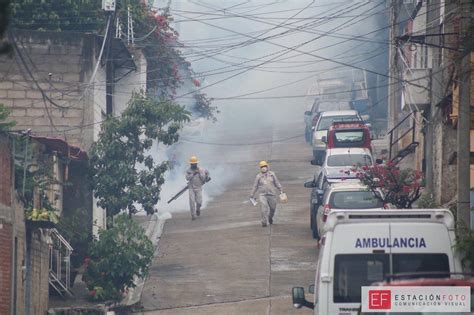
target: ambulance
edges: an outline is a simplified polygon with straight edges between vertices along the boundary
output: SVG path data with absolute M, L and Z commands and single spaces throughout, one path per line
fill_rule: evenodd
M 460 261 L 453 249 L 455 239 L 454 218 L 451 212 L 445 209 L 421 209 L 411 210 L 335 210 L 330 213 L 325 224 L 325 235 L 321 240 L 315 280 L 315 284 L 310 286 L 310 293 L 315 293 L 313 302 L 305 300 L 304 288 L 300 287 L 293 287 L 293 304 L 295 308 L 308 307 L 314 309 L 314 314 L 324 315 L 328 314 L 341 315 L 357 314 L 361 304 L 361 287 L 386 280 L 390 276 L 394 275 L 419 273 L 428 274 L 432 277 L 445 277 L 446 273 L 457 273 L 462 272 Z

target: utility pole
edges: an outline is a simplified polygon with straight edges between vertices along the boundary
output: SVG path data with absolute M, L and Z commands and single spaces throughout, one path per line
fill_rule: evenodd
M 115 31 L 115 22 L 116 16 L 115 12 L 116 8 L 116 4 L 115 0 L 102 0 L 102 9 L 109 15 L 110 23 L 109 29 L 107 34 L 105 35 L 104 40 L 107 39 L 106 70 L 106 116 L 113 116 L 113 104 L 114 82 L 114 76 L 113 47 L 113 43 Z
M 397 62 L 397 49 L 396 42 L 397 30 L 398 4 L 398 0 L 390 0 L 390 23 L 389 46 L 389 73 L 388 100 L 387 125 L 387 129 L 389 130 L 393 129 L 397 122 L 398 116 L 398 106 L 397 102 L 398 88 L 398 81 L 395 79 L 398 77 Z M 395 130 L 393 134 L 394 139 L 396 139 L 398 134 Z M 396 155 L 396 147 L 395 150 L 394 155 Z
M 457 126 L 457 187 L 458 191 L 457 210 L 457 227 L 471 227 L 470 197 L 470 127 L 471 107 L 470 100 L 474 89 L 471 85 L 473 54 L 471 51 L 472 47 L 467 44 L 461 45 L 463 57 L 458 64 L 459 82 L 460 86 L 459 115 Z M 461 43 L 469 43 L 472 36 L 470 33 L 471 27 L 471 14 L 472 6 L 469 0 L 463 0 L 460 2 L 461 16 Z
M 113 48 L 113 44 L 115 29 L 115 22 L 114 24 L 115 17 L 115 13 L 113 12 L 109 14 L 111 14 L 111 21 L 109 29 L 109 33 L 106 37 L 108 41 L 107 44 L 106 71 L 106 116 L 113 116 L 113 104 L 114 82 L 114 73 Z

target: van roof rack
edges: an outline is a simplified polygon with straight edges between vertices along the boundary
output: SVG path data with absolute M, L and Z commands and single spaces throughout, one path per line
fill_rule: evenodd
M 332 230 L 336 225 L 341 224 L 376 222 L 392 222 L 396 221 L 407 222 L 437 222 L 445 224 L 448 229 L 454 229 L 454 217 L 450 210 L 444 209 L 395 209 L 379 210 L 361 209 L 359 210 L 335 210 L 330 212 L 325 226 L 325 230 Z
M 404 273 L 388 274 L 385 278 L 387 282 L 394 279 L 413 280 L 422 278 L 431 277 L 438 279 L 440 279 L 439 275 L 440 276 L 445 276 L 449 279 L 452 276 L 470 276 L 467 279 L 473 279 L 474 273 L 455 272 L 443 271 L 429 271 L 425 272 L 416 272 Z M 456 277 L 452 279 L 465 279 L 467 278 L 460 278 Z
M 334 120 L 332 123 L 332 125 L 343 124 L 354 124 L 365 125 L 363 121 L 359 120 L 356 120 L 352 118 L 348 118 L 347 120 L 342 119 L 340 120 Z

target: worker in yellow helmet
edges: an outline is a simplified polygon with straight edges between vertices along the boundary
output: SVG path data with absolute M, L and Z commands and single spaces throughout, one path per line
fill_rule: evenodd
M 189 190 L 189 197 L 191 216 L 194 221 L 198 215 L 199 217 L 202 204 L 202 186 L 210 180 L 210 176 L 209 171 L 205 169 L 197 166 L 199 162 L 197 156 L 192 156 L 189 161 L 190 167 L 186 172 L 185 177 L 188 182 Z
M 262 219 L 262 227 L 265 227 L 269 224 L 273 224 L 273 216 L 274 216 L 277 204 L 277 199 L 276 192 L 277 190 L 281 194 L 283 193 L 282 186 L 276 176 L 274 172 L 270 171 L 268 163 L 265 161 L 261 161 L 259 164 L 260 169 L 260 173 L 257 174 L 250 197 L 253 198 L 258 191 L 259 195 L 259 200 L 261 209 Z

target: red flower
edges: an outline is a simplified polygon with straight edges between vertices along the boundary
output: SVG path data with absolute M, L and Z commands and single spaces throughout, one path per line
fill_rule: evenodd
M 402 188 L 402 191 L 405 193 L 409 193 L 411 189 L 410 188 L 408 185 L 404 185 Z
M 200 83 L 199 80 L 195 79 L 191 80 L 193 81 L 194 86 L 199 87 L 202 85 Z
M 90 291 L 89 292 L 90 297 L 91 296 L 95 296 L 97 294 L 96 290 L 92 290 Z

